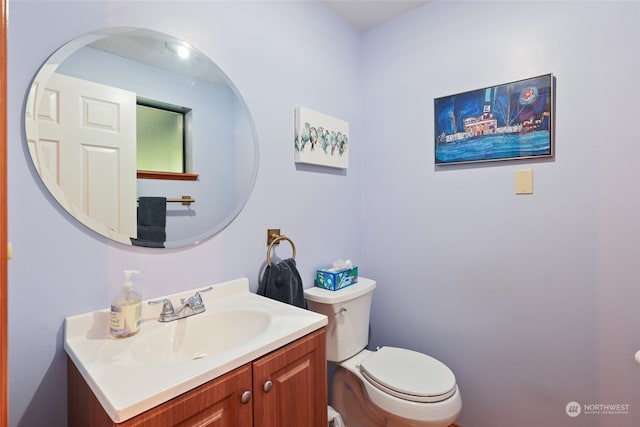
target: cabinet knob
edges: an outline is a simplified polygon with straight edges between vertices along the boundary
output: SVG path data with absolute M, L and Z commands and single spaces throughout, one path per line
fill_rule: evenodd
M 271 380 L 267 380 L 267 381 L 263 383 L 263 391 L 267 393 L 272 389 L 273 385 L 273 384 Z
M 241 396 L 241 403 L 246 404 L 251 400 L 252 394 L 250 391 L 244 391 Z

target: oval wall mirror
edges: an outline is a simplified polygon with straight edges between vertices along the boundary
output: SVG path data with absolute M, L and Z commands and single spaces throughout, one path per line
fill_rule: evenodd
M 258 170 L 258 146 L 254 125 L 246 104 L 231 81 L 212 60 L 187 43 L 163 33 L 139 28 L 109 28 L 80 36 L 53 53 L 36 74 L 28 93 L 24 117 L 28 149 L 35 168 L 43 183 L 56 200 L 72 217 L 99 234 L 126 245 L 177 248 L 199 243 L 227 226 L 243 208 L 252 190 Z

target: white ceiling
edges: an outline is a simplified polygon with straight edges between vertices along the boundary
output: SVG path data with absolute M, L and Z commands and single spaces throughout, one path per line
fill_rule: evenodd
M 322 3 L 344 18 L 348 22 L 362 31 L 365 31 L 388 20 L 414 9 L 422 6 L 429 1 L 407 0 L 322 0 Z

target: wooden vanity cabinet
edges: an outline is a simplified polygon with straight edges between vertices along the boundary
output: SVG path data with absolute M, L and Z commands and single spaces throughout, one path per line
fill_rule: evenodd
M 323 427 L 327 425 L 326 345 L 325 329 L 322 328 L 285 346 L 160 405 L 121 423 L 113 423 L 71 360 L 68 358 L 68 407 L 70 427 L 249 427 L 279 427 L 288 426 Z M 247 399 L 247 392 L 251 392 L 252 396 L 243 404 L 243 395 Z M 136 386 L 126 383 L 123 387 Z

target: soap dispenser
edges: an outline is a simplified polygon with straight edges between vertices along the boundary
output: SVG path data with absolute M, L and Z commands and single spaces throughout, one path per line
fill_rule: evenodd
M 132 275 L 138 274 L 138 271 L 132 270 L 124 270 L 125 279 L 121 291 L 111 302 L 110 325 L 110 333 L 112 337 L 117 338 L 127 337 L 136 334 L 140 329 L 142 313 L 142 298 L 133 288 Z

